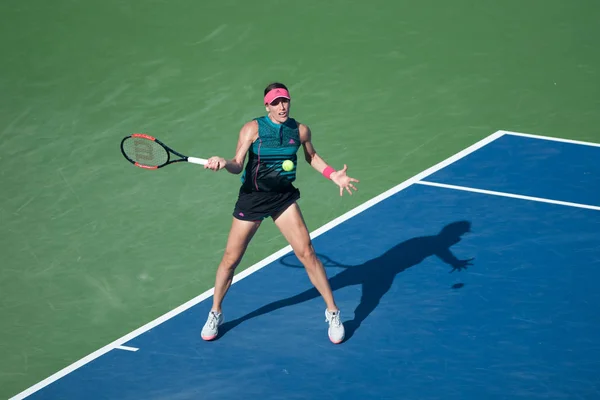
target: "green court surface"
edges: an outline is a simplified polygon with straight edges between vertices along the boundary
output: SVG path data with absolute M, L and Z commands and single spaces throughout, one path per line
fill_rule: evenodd
M 136 131 L 152 134 L 180 151 L 199 157 L 233 156 L 239 129 L 245 121 L 264 113 L 262 89 L 271 81 L 282 81 L 290 87 L 293 99 L 292 116 L 312 127 L 315 149 L 334 167 L 349 166 L 349 174 L 361 180 L 357 194 L 340 198 L 336 187 L 305 164 L 300 166 L 297 184 L 302 193 L 301 205 L 310 229 L 314 229 L 499 129 L 600 142 L 600 53 L 596 42 L 600 36 L 600 2 L 583 0 L 427 1 L 238 1 L 77 1 L 5 0 L 0 3 L 0 223 L 0 398 L 11 396 L 212 287 L 215 269 L 224 247 L 240 177 L 225 173 L 209 173 L 196 165 L 174 165 L 158 171 L 141 170 L 126 163 L 119 151 L 120 138 Z M 269 221 L 259 230 L 239 271 L 287 245 Z

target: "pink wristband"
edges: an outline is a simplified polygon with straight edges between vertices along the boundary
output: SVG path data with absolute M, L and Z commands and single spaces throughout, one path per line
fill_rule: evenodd
M 335 169 L 329 166 L 328 166 L 323 170 L 322 174 L 325 178 L 330 179 L 331 179 L 330 177 L 332 173 L 336 172 Z

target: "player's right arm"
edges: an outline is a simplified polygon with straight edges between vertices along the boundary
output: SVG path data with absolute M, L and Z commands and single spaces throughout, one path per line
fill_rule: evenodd
M 233 174 L 238 174 L 242 171 L 247 153 L 251 145 L 258 138 L 258 123 L 254 120 L 247 123 L 241 128 L 238 139 L 235 155 L 232 159 L 228 160 L 217 156 L 209 158 L 205 167 L 206 168 L 216 171 L 220 170 L 224 168 L 229 172 Z

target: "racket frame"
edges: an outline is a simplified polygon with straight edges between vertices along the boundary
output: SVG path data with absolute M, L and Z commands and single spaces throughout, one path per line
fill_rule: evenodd
M 167 165 L 179 162 L 187 162 L 195 164 L 205 165 L 207 161 L 206 159 L 186 156 L 174 150 L 156 138 L 150 135 L 142 133 L 135 133 L 123 138 L 120 146 L 122 154 L 129 162 L 138 167 L 152 170 L 161 168 Z M 133 138 L 139 138 L 153 141 L 161 146 L 167 152 L 167 161 L 160 165 L 154 166 L 145 165 L 130 158 L 125 152 L 124 147 L 124 143 L 128 140 Z M 181 157 L 178 159 L 171 160 L 171 154 Z

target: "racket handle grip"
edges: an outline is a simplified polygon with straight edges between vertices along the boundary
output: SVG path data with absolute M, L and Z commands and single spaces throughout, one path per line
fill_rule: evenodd
M 191 163 L 205 165 L 207 162 L 207 160 L 205 159 L 193 157 L 188 157 L 187 161 Z

